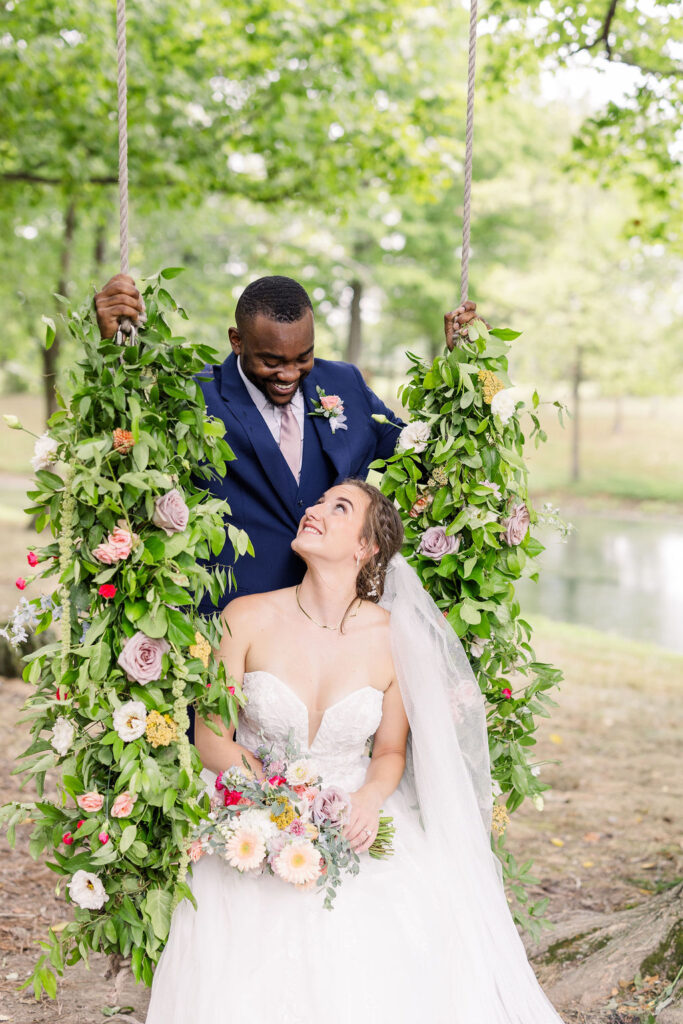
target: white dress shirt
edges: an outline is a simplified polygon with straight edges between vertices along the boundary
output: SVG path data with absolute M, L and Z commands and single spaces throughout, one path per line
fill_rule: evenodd
M 274 405 L 246 376 L 241 366 L 241 361 L 238 355 L 237 360 L 238 372 L 253 402 L 263 419 L 279 448 L 282 414 L 282 407 Z M 300 465 L 303 465 L 303 448 L 305 413 L 304 398 L 301 388 L 298 388 L 290 402 L 291 407 L 299 426 L 301 437 L 301 456 Z

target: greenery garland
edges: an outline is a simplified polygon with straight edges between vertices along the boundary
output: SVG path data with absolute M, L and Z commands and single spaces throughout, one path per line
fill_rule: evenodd
M 205 592 L 216 602 L 229 584 L 224 571 L 209 571 L 201 561 L 223 550 L 227 535 L 236 555 L 253 553 L 247 534 L 227 524 L 228 504 L 208 496 L 200 484 L 214 475 L 223 476 L 233 454 L 224 438 L 224 423 L 207 416 L 197 377 L 207 364 L 219 361 L 215 351 L 173 335 L 168 314 L 186 318 L 162 283 L 178 272 L 170 267 L 148 283 L 144 295 L 147 313 L 146 329 L 126 346 L 101 341 L 91 305 L 64 318 L 82 356 L 70 372 L 68 401 L 63 399 L 35 448 L 36 486 L 29 494 L 39 534 L 49 525 L 55 541 L 28 554 L 35 580 L 59 574 L 58 605 L 45 594 L 31 600 L 30 611 L 42 631 L 61 613 L 61 639 L 28 655 L 24 677 L 34 688 L 24 707 L 33 737 L 18 769 L 43 797 L 47 772 L 56 780 L 56 798 L 6 805 L 1 812 L 12 843 L 17 823 L 32 822 L 29 851 L 64 879 L 74 918 L 59 932 L 50 929 L 34 971 L 24 984 L 55 997 L 58 974 L 94 950 L 129 958 L 135 978 L 149 984 L 168 932 L 173 907 L 184 897 L 192 898 L 185 880 L 188 838 L 195 824 L 207 813 L 196 750 L 187 742 L 188 704 L 203 718 L 213 713 L 234 724 L 244 696 L 212 654 L 220 638 L 220 617 L 200 618 L 196 607 Z M 48 320 L 47 345 L 54 339 L 54 324 Z
M 508 368 L 509 343 L 520 335 L 508 329 L 489 330 L 482 320 L 473 320 L 461 333 L 459 346 L 429 364 L 410 352 L 409 383 L 400 389 L 401 402 L 411 413 L 411 422 L 400 433 L 395 454 L 388 460 L 374 463 L 371 468 L 382 471 L 381 489 L 399 505 L 407 538 L 403 552 L 463 642 L 488 704 L 488 728 L 494 795 L 504 798 L 493 809 L 494 847 L 501 860 L 517 922 L 535 935 L 541 928 L 547 900 L 530 903 L 526 886 L 536 881 L 531 874 L 531 861 L 520 866 L 503 844 L 508 815 L 528 797 L 542 810 L 545 785 L 538 777 L 541 768 L 528 760 L 534 745 L 535 715 L 547 717 L 555 702 L 548 692 L 561 682 L 561 671 L 537 660 L 530 644 L 531 626 L 522 618 L 514 584 L 523 577 L 537 578 L 534 560 L 544 549 L 529 528 L 540 519 L 529 500 L 521 418 L 525 411 L 530 418 L 531 434 L 537 444 L 547 439 L 535 412 L 541 401 L 534 391 L 531 410 L 511 395 Z M 564 529 L 553 510 L 546 509 L 539 517 Z

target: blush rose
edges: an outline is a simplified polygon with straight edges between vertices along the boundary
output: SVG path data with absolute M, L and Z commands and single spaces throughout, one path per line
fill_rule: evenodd
M 151 519 L 154 524 L 165 531 L 168 536 L 184 531 L 187 527 L 189 516 L 189 509 L 180 492 L 175 488 L 160 496 L 155 499 L 155 509 Z
M 138 631 L 126 641 L 118 658 L 118 663 L 127 675 L 128 679 L 144 685 L 159 679 L 162 671 L 162 656 L 170 650 L 167 640 L 150 638 L 144 632 Z

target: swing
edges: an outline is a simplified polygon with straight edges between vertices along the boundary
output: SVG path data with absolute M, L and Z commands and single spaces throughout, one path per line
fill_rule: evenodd
M 224 667 L 210 655 L 219 640 L 219 623 L 176 608 L 191 604 L 193 589 L 218 594 L 228 583 L 220 573 L 211 578 L 201 561 L 223 546 L 226 531 L 237 555 L 250 550 L 248 537 L 228 523 L 229 508 L 216 498 L 199 502 L 191 473 L 201 464 L 223 476 L 232 454 L 219 425 L 201 412 L 195 376 L 210 359 L 211 350 L 172 338 L 164 308 L 178 309 L 162 283 L 176 274 L 168 269 L 148 287 L 145 330 L 123 319 L 113 343 L 103 342 L 87 314 L 74 314 L 68 326 L 85 352 L 70 401 L 51 419 L 50 428 L 68 465 L 65 481 L 48 468 L 39 471 L 32 512 L 51 522 L 60 540 L 41 550 L 43 560 L 58 558 L 62 599 L 61 643 L 31 654 L 24 676 L 37 690 L 30 700 L 35 723 L 27 770 L 41 789 L 47 769 L 62 769 L 63 804 L 8 805 L 2 816 L 11 829 L 30 813 L 34 823 L 32 850 L 37 856 L 49 848 L 57 874 L 68 878 L 75 919 L 59 933 L 52 931 L 29 982 L 54 998 L 57 974 L 95 948 L 110 954 L 117 999 L 123 965 L 129 964 L 136 979 L 150 984 L 178 900 L 192 897 L 185 882 L 188 836 L 201 817 L 198 763 L 187 742 L 187 704 L 192 701 L 200 715 L 235 723 L 243 698 L 226 681 Z M 500 749 L 492 768 L 508 797 L 508 810 L 542 791 L 508 727 L 512 695 L 503 674 L 518 670 L 533 675 L 533 684 L 513 701 L 520 715 L 559 681 L 559 673 L 528 658 L 526 667 L 518 665 L 516 652 L 528 639 L 528 626 L 519 620 L 508 585 L 543 547 L 527 535 L 526 482 L 521 433 L 507 387 L 507 343 L 516 332 L 489 330 L 468 298 L 477 5 L 470 0 L 468 79 L 460 305 L 451 316 L 450 352 L 427 366 L 415 356 L 402 399 L 426 433 L 439 430 L 430 448 L 400 444 L 386 468 L 382 487 L 399 505 L 414 563 L 423 581 L 476 662 L 492 713 L 490 729 Z M 117 46 L 120 270 L 129 275 L 125 0 L 117 0 Z M 171 523 L 140 540 L 133 528 L 159 522 L 158 491 L 185 515 L 186 534 Z M 449 553 L 432 563 L 423 537 L 442 533 Z M 158 665 L 159 675 L 136 676 L 135 646 L 147 643 L 142 660 Z M 499 804 L 497 853 L 510 872 L 501 836 L 507 811 Z M 528 740 L 534 724 L 529 712 L 517 731 Z M 145 734 L 152 749 L 147 754 L 130 743 Z M 490 509 L 497 499 L 507 514 L 501 521 Z M 96 413 L 92 437 L 78 435 Z M 493 650 L 491 621 L 502 644 Z M 115 708 L 114 729 L 101 733 Z M 44 628 L 52 619 L 48 609 L 39 620 Z M 107 828 L 97 833 L 102 808 Z M 180 508 L 184 490 L 190 507 Z

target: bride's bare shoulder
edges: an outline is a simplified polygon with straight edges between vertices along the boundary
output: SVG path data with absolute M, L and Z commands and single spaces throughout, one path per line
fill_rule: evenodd
M 245 595 L 234 599 L 223 609 L 223 619 L 232 626 L 236 624 L 243 625 L 253 621 L 263 623 L 272 617 L 277 616 L 287 602 L 287 598 L 292 588 L 286 588 L 276 591 Z

